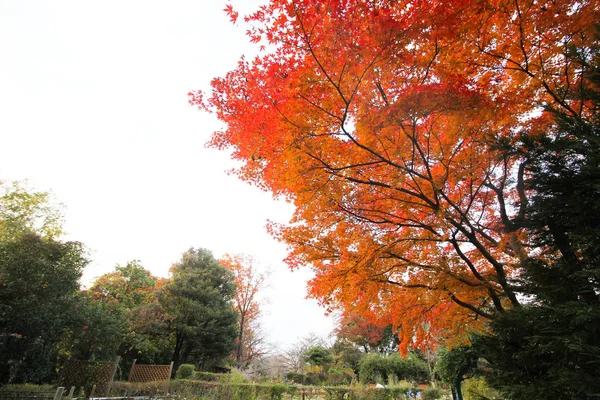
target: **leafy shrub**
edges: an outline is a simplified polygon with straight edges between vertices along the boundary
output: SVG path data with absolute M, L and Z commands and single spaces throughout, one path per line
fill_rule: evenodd
M 227 384 L 232 384 L 234 385 L 239 384 L 250 383 L 250 379 L 242 372 L 240 370 L 233 368 L 230 373 L 220 374 L 214 374 L 219 382 Z
M 288 386 L 279 384 L 275 384 L 270 386 L 270 398 L 273 400 L 280 400 L 287 391 L 288 390 Z
M 502 398 L 499 392 L 488 385 L 486 381 L 483 377 L 475 377 L 465 380 L 462 385 L 462 390 L 463 396 L 465 400 L 476 400 L 487 399 L 492 400 Z
M 178 379 L 191 379 L 194 374 L 195 366 L 191 364 L 183 364 L 181 365 L 180 365 L 176 373 L 175 378 Z
M 211 400 L 279 400 L 296 398 L 332 400 L 405 400 L 409 391 L 414 395 L 419 389 L 406 385 L 395 386 L 378 389 L 362 385 L 329 387 L 303 386 L 298 387 L 280 384 L 266 384 L 244 383 L 239 384 L 216 382 L 206 382 L 191 380 L 176 380 L 171 382 L 169 393 L 179 396 L 179 398 Z
M 305 361 L 311 365 L 318 366 L 323 366 L 329 364 L 333 362 L 333 358 L 330 350 L 322 346 L 316 346 L 309 348 L 304 357 Z
M 442 398 L 443 394 L 443 392 L 440 388 L 436 388 L 431 387 L 424 389 L 422 392 L 422 400 L 436 400 Z
M 427 365 L 424 361 L 412 355 L 408 355 L 404 360 L 397 352 L 388 356 L 384 356 L 379 354 L 368 354 L 361 359 L 359 365 L 359 374 L 362 382 L 376 382 L 381 379 L 382 383 L 392 384 L 399 379 L 420 382 L 427 382 L 429 375 Z
M 149 396 L 153 396 L 160 393 L 161 394 L 169 392 L 169 381 L 141 382 L 136 382 L 116 381 L 111 385 L 110 396 L 115 397 L 128 397 Z
M 52 385 L 22 384 L 8 384 L 0 387 L 0 391 L 52 391 L 56 389 Z
M 348 398 L 349 393 L 351 393 L 350 389 L 346 388 L 328 387 L 324 389 L 327 394 L 329 400 L 342 400 Z
M 296 392 L 296 387 L 278 384 L 259 384 L 247 383 L 233 384 L 217 382 L 206 382 L 191 380 L 178 380 L 173 382 L 172 381 L 170 393 L 178 395 L 181 398 L 199 398 L 209 400 L 282 400 L 286 393 L 292 395 Z
M 339 385 L 348 385 L 352 382 L 353 378 L 353 374 L 351 370 L 340 370 L 332 368 L 328 371 L 327 375 L 326 384 L 335 386 Z
M 298 384 L 305 385 L 306 380 L 306 376 L 304 374 L 300 373 L 292 372 L 288 372 L 285 376 L 286 379 L 290 382 Z
M 196 380 L 207 382 L 213 382 L 222 381 L 228 379 L 225 377 L 229 374 L 205 372 L 199 371 L 194 373 L 193 379 Z

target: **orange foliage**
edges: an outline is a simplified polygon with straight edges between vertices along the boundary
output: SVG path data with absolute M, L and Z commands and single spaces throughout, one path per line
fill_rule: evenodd
M 258 327 L 258 320 L 260 313 L 258 294 L 264 283 L 264 276 L 256 271 L 255 262 L 252 257 L 239 255 L 230 255 L 226 254 L 219 262 L 234 273 L 234 279 L 236 286 L 236 292 L 233 301 L 234 308 L 238 314 L 238 334 L 236 348 L 234 352 L 234 356 L 237 368 L 245 368 L 255 359 L 262 355 L 264 348 L 263 338 Z
M 521 262 L 529 256 L 526 231 L 516 228 L 527 207 L 527 192 L 523 186 L 527 163 L 521 155 L 503 150 L 515 147 L 520 134 L 542 134 L 550 122 L 542 107 L 549 105 L 580 116 L 589 112 L 585 104 L 572 96 L 569 88 L 583 84 L 580 67 L 568 50 L 572 45 L 583 49 L 595 42 L 594 23 L 600 19 L 598 1 L 448 0 L 389 1 L 353 0 L 272 0 L 244 20 L 251 24 L 250 40 L 269 45 L 273 50 L 250 61 L 241 59 L 236 69 L 212 81 L 212 94 L 192 93 L 189 101 L 203 109 L 214 112 L 227 126 L 212 136 L 210 146 L 233 150 L 233 157 L 243 163 L 237 172 L 241 178 L 290 201 L 297 209 L 289 225 L 270 225 L 272 234 L 289 245 L 289 266 L 311 266 L 317 275 L 310 283 L 310 295 L 331 309 L 341 308 L 391 322 L 399 331 L 402 349 L 483 327 L 484 322 L 505 309 L 519 305 L 517 282 Z

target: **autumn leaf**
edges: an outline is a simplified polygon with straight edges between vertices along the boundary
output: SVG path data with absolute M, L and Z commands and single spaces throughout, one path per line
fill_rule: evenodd
M 232 24 L 235 24 L 239 16 L 239 13 L 233 9 L 232 5 L 231 4 L 227 4 L 224 10 L 229 17 Z

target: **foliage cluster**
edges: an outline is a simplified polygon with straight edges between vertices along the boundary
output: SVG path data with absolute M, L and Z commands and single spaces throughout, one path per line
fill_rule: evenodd
M 293 395 L 297 387 L 279 384 L 263 384 L 241 383 L 206 382 L 190 380 L 176 380 L 171 383 L 170 388 L 170 392 L 185 398 L 198 398 L 215 400 L 228 399 L 237 399 L 242 400 L 251 399 L 261 400 L 265 399 L 274 400 L 283 399 L 286 393 Z
M 0 382 L 18 382 L 41 383 L 46 375 L 52 371 L 60 354 L 57 345 L 66 333 L 70 333 L 78 318 L 77 312 L 81 304 L 78 281 L 84 267 L 87 263 L 81 244 L 73 242 L 64 243 L 51 238 L 44 239 L 29 233 L 9 241 L 0 242 Z
M 192 364 L 181 364 L 177 370 L 175 377 L 177 379 L 189 379 L 193 377 L 195 372 L 195 366 Z
M 235 255 L 226 255 L 218 261 L 224 266 L 234 273 L 234 282 L 237 288 L 233 301 L 234 308 L 238 314 L 238 328 L 235 347 L 232 357 L 236 368 L 245 369 L 267 352 L 268 348 L 264 335 L 258 322 L 261 312 L 258 295 L 265 282 L 265 276 L 256 270 L 256 260 L 249 256 Z
M 285 376 L 286 380 L 294 384 L 314 386 L 315 385 L 320 386 L 327 385 L 331 386 L 344 385 L 348 385 L 355 380 L 355 376 L 347 371 L 343 371 L 333 368 L 324 373 L 324 371 L 318 372 L 306 372 L 302 373 L 292 372 L 288 372 Z
M 464 381 L 463 388 L 463 396 L 464 400 L 479 400 L 483 399 L 496 400 L 500 400 L 503 398 L 498 391 L 490 387 L 488 383 L 483 376 L 477 376 L 471 378 Z
M 215 373 L 200 371 L 196 371 L 193 376 L 194 381 L 195 380 L 209 382 L 214 382 L 221 381 L 227 378 L 225 377 L 229 374 L 219 373 Z
M 154 397 L 158 395 L 163 395 L 169 392 L 171 383 L 166 381 L 145 382 L 114 381 L 111 387 L 110 394 L 111 397 L 134 397 L 149 396 Z
M 406 358 L 402 358 L 398 353 L 387 355 L 376 354 L 368 354 L 361 358 L 359 365 L 359 375 L 362 382 L 374 382 L 390 384 L 399 380 L 404 380 L 422 383 L 429 381 L 429 372 L 426 362 L 410 353 Z
M 231 305 L 236 289 L 233 272 L 219 263 L 207 249 L 191 249 L 184 253 L 180 261 L 172 266 L 170 279 L 157 279 L 136 260 L 116 267 L 115 271 L 101 276 L 86 290 L 81 290 L 79 279 L 88 261 L 85 248 L 81 243 L 60 241 L 60 214 L 48 201 L 47 193 L 28 192 L 19 184 L 8 185 L 0 182 L 0 383 L 48 382 L 56 379 L 61 365 L 69 357 L 86 360 L 113 360 L 117 354 L 122 358 L 117 378 L 125 377 L 133 362 L 152 364 L 169 364 L 173 359 L 176 371 L 181 363 L 190 362 L 206 367 L 224 362 L 236 345 L 238 315 Z
M 356 386 L 318 387 L 286 385 L 276 383 L 272 384 L 241 383 L 202 382 L 198 381 L 174 381 L 171 385 L 171 392 L 176 393 L 184 397 L 199 397 L 203 399 L 220 400 L 238 399 L 242 400 L 287 399 L 297 398 L 343 400 L 341 399 L 362 400 L 380 399 L 385 400 L 408 399 L 409 394 L 415 395 L 420 389 L 406 385 L 392 386 L 383 389 L 360 385 Z M 428 397 L 432 399 L 440 397 Z

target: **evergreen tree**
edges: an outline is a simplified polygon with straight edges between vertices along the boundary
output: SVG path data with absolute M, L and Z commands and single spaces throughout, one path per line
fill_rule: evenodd
M 543 137 L 525 137 L 523 141 L 530 176 L 527 189 L 533 193 L 522 226 L 534 232 L 536 240 L 532 244 L 546 257 L 524 261 L 524 272 L 519 281 L 522 291 L 529 300 L 525 305 L 505 313 L 491 323 L 492 334 L 481 339 L 480 351 L 493 366 L 493 370 L 487 380 L 513 399 L 543 399 L 554 398 L 587 399 L 600 394 L 600 269 L 600 122 L 597 111 L 600 104 L 599 91 L 598 49 L 570 49 L 569 55 L 580 62 L 585 78 L 575 90 L 567 93 L 573 102 L 587 102 L 592 104 L 590 115 L 581 115 L 548 109 L 556 121 L 552 130 Z
M 173 357 L 175 371 L 182 363 L 191 363 L 207 368 L 220 363 L 234 349 L 237 332 L 236 327 L 237 316 L 232 307 L 232 301 L 235 291 L 233 273 L 220 264 L 209 251 L 202 249 L 191 249 L 184 253 L 181 260 L 171 268 L 172 279 L 160 297 L 164 307 L 172 318 L 171 328 L 175 337 L 175 346 Z

